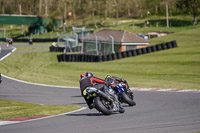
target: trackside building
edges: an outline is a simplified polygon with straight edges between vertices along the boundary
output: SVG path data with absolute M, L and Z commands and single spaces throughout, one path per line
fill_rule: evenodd
M 140 37 L 133 33 L 123 30 L 104 29 L 95 33 L 87 35 L 86 37 L 82 38 L 83 44 L 83 52 L 85 53 L 89 53 L 101 55 L 119 52 L 128 51 L 128 50 L 142 48 L 147 47 L 147 46 L 149 43 L 149 41 L 144 39 L 145 38 Z

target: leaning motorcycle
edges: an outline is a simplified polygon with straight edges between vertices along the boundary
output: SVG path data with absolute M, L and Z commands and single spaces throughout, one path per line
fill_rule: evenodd
M 114 112 L 124 113 L 126 111 L 121 107 L 121 103 L 118 100 L 118 98 L 116 94 L 115 94 L 113 90 L 109 90 L 107 89 L 103 90 L 99 90 L 93 87 L 89 87 L 87 88 L 86 88 L 84 93 L 88 96 L 93 99 L 94 103 L 94 107 L 100 112 L 101 112 L 105 115 L 109 115 L 113 113 Z
M 133 97 L 133 92 L 132 94 L 131 90 L 127 90 L 125 86 L 126 86 L 126 84 L 122 84 L 120 83 L 113 88 L 113 89 L 118 96 L 118 100 L 122 103 L 126 103 L 130 106 L 132 106 L 136 105 L 136 104 Z

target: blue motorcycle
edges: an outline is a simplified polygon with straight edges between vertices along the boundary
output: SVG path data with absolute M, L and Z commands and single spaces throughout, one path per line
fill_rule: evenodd
M 118 96 L 118 100 L 122 103 L 126 103 L 130 106 L 132 106 L 136 105 L 135 100 L 134 102 L 133 92 L 132 94 L 131 90 L 127 90 L 126 88 L 126 84 L 122 84 L 120 83 L 116 85 L 113 89 Z

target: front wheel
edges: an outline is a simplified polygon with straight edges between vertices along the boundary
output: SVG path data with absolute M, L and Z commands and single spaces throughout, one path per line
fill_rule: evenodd
M 99 111 L 103 113 L 104 115 L 108 115 L 112 114 L 112 109 L 111 109 L 109 104 L 110 102 L 104 99 L 100 99 L 100 97 L 95 97 L 94 100 L 95 108 Z
M 132 99 L 124 92 L 122 92 L 121 95 L 122 98 L 125 103 L 129 104 L 129 106 L 133 106 L 136 105 L 136 104 L 133 99 Z

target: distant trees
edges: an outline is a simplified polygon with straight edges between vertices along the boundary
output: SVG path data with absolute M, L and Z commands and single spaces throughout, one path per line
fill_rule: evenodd
M 183 11 L 183 13 L 189 13 L 193 14 L 193 25 L 196 25 L 197 23 L 197 19 L 196 19 L 198 14 L 200 13 L 200 0 L 178 0 L 176 4 L 179 9 Z
M 118 17 L 146 17 L 148 11 L 152 14 L 163 15 L 171 15 L 174 13 L 185 13 L 193 15 L 193 20 L 194 26 L 197 22 L 196 18 L 199 14 L 200 6 L 200 0 L 0 0 L 0 14 L 13 14 L 32 15 L 36 15 L 46 17 L 55 17 L 63 19 L 63 25 L 69 17 L 68 17 L 67 13 L 72 11 L 73 15 L 73 20 L 76 20 L 82 18 L 84 24 L 87 18 L 91 18 L 94 24 L 98 29 L 97 22 L 97 18 L 101 24 L 105 24 L 109 17 L 116 18 L 116 24 L 118 24 Z

